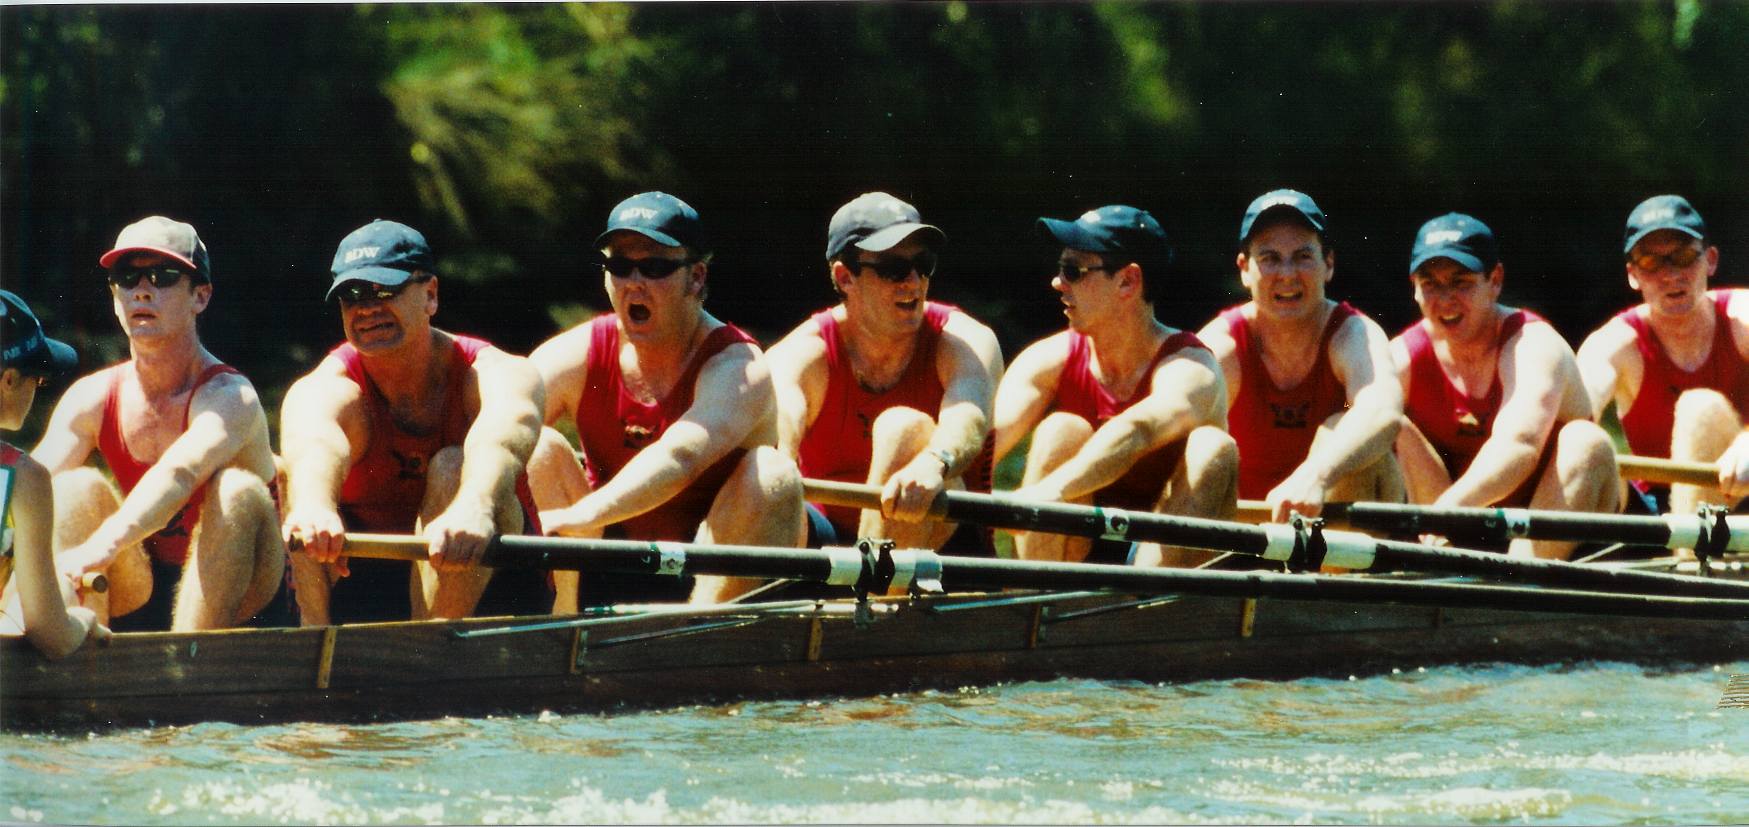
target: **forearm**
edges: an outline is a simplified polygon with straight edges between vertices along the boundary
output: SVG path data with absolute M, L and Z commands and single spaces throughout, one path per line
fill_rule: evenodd
M 973 403 L 962 403 L 945 407 L 940 413 L 939 420 L 924 452 L 938 458 L 944 453 L 953 458 L 943 473 L 944 479 L 962 475 L 973 463 L 981 452 L 988 432 L 988 419 L 983 410 Z
M 1364 392 L 1357 395 L 1353 405 L 1339 420 L 1328 436 L 1319 442 L 1303 466 L 1316 474 L 1327 486 L 1352 473 L 1368 467 L 1391 451 L 1400 425 L 1401 405 L 1371 398 Z
M 525 416 L 502 419 L 497 427 L 486 427 L 487 421 L 484 411 L 462 444 L 463 465 L 455 503 L 466 503 L 486 513 L 492 513 L 497 503 L 514 496 L 515 482 L 526 466 L 539 435 L 539 420 L 532 407 Z
M 13 580 L 17 585 L 26 637 L 40 650 L 51 657 L 59 657 L 77 648 L 86 634 L 86 627 L 74 620 L 67 612 L 68 599 L 63 589 L 68 588 L 57 574 L 52 555 L 50 496 L 47 475 L 45 471 L 36 479 L 21 483 L 20 488 L 31 485 L 32 491 L 21 490 L 12 510 L 15 524 Z
M 655 509 L 675 497 L 703 473 L 709 464 L 703 448 L 679 444 L 679 439 L 667 444 L 660 439 L 632 458 L 613 478 L 571 507 L 571 522 L 582 528 L 597 528 L 626 520 Z
M 1116 481 L 1159 443 L 1169 440 L 1157 439 L 1156 429 L 1140 419 L 1120 416 L 1109 421 L 1095 432 L 1076 454 L 1040 481 L 1039 487 L 1059 491 L 1062 499 L 1074 499 L 1099 490 Z
M 170 467 L 161 462 L 147 471 L 124 499 L 120 507 L 101 524 L 87 542 L 99 545 L 112 555 L 123 548 L 140 542 L 167 525 L 176 514 L 189 503 L 201 481 L 193 469 Z
M 1484 507 L 1498 502 L 1508 496 L 1535 471 L 1539 452 L 1536 445 L 1517 438 L 1499 438 L 1486 441 L 1465 472 L 1436 501 L 1436 505 L 1460 507 Z

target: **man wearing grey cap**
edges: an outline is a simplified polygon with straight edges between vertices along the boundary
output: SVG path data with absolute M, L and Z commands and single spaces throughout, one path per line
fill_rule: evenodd
M 862 194 L 839 208 L 829 223 L 825 257 L 832 288 L 842 301 L 811 316 L 768 353 L 779 405 L 780 445 L 797 460 L 804 477 L 880 485 L 880 510 L 809 505 L 813 544 L 850 543 L 859 537 L 885 537 L 906 548 L 942 548 L 954 534 L 954 524 L 923 520 L 936 495 L 950 488 L 989 491 L 992 466 L 990 422 L 994 393 L 1004 364 L 994 332 L 954 306 L 927 300 L 944 233 L 923 221 L 914 206 L 884 192 Z M 987 551 L 980 536 L 965 551 Z
M 530 470 L 545 532 L 558 535 L 799 547 L 803 530 L 800 478 L 793 463 L 777 450 L 776 402 L 766 361 L 752 337 L 704 310 L 710 252 L 697 211 L 666 192 L 646 192 L 624 200 L 611 210 L 605 230 L 594 239 L 601 256 L 593 269 L 603 279 L 612 312 L 555 335 L 530 355 L 547 386 L 546 423 L 571 418 L 578 432 L 583 464 L 557 430 L 545 428 Z M 687 598 L 685 582 L 669 577 L 618 577 L 555 572 L 555 613 L 575 612 L 581 603 Z M 694 603 L 718 602 L 751 589 L 757 582 L 700 576 L 689 590 Z
M 1504 507 L 1572 511 L 1619 511 L 1621 488 L 1610 438 L 1591 419 L 1591 407 L 1571 347 L 1545 319 L 1532 312 L 1499 303 L 1505 272 L 1492 230 L 1473 216 L 1452 213 L 1429 220 L 1419 229 L 1411 252 L 1410 279 L 1423 319 L 1392 340 L 1392 355 L 1406 395 L 1405 420 L 1396 440 L 1396 452 L 1406 479 L 1410 501 L 1448 507 Z M 1512 540 L 1511 554 L 1565 559 L 1576 544 L 1569 542 Z
M 1229 429 L 1240 449 L 1240 497 L 1267 500 L 1275 521 L 1285 521 L 1293 512 L 1317 517 L 1327 499 L 1401 502 L 1404 483 L 1391 450 L 1402 414 L 1402 390 L 1392 369 L 1387 337 L 1377 324 L 1346 303 L 1329 300 L 1324 292 L 1336 269 L 1325 214 L 1309 196 L 1289 188 L 1260 195 L 1249 204 L 1241 225 L 1236 266 L 1252 300 L 1223 312 L 1197 333 L 1221 361 L 1229 402 Z
M 1121 204 L 1088 211 L 1073 221 L 1039 218 L 1040 229 L 1061 250 L 1052 283 L 1069 328 L 1030 345 L 1017 356 L 996 395 L 997 456 L 1005 456 L 1031 435 L 1019 497 L 1198 517 L 1229 518 L 1235 507 L 1238 451 L 1225 429 L 1227 399 L 1218 361 L 1194 334 L 1164 325 L 1155 314 L 1169 292 L 1172 251 L 1163 228 L 1150 213 Z M 1152 544 L 1117 544 L 1036 532 L 1017 533 L 1016 552 L 1021 559 L 1154 566 L 1199 564 L 1213 555 Z
M 98 264 L 105 269 L 115 315 L 127 337 L 131 359 L 80 379 L 63 395 L 33 456 L 55 475 L 57 565 L 72 580 L 90 572 L 105 572 L 110 586 L 105 595 L 85 595 L 85 603 L 119 630 L 194 630 L 236 626 L 259 614 L 274 623 L 283 600 L 284 546 L 277 529 L 276 470 L 264 411 L 250 382 L 204 348 L 195 323 L 212 299 L 214 274 L 206 248 L 191 225 L 154 215 L 126 227 Z M 121 490 L 85 461 L 99 451 Z
M 1678 484 L 1668 489 L 1668 511 L 1692 514 L 1701 502 L 1733 504 L 1749 496 L 1749 327 L 1749 288 L 1706 289 L 1717 269 L 1720 255 L 1698 211 L 1682 196 L 1661 194 L 1636 205 L 1626 223 L 1623 248 L 1628 286 L 1639 293 L 1644 302 L 1618 314 L 1585 339 L 1577 355 L 1594 410 L 1600 418 L 1612 402 L 1632 454 L 1717 464 L 1718 488 Z M 1636 481 L 1635 488 L 1655 501 L 1664 491 Z
M 288 479 L 284 534 L 290 547 L 298 608 L 304 625 L 383 620 L 463 617 L 472 613 L 533 614 L 546 610 L 545 579 L 524 570 L 495 571 L 478 565 L 493 534 L 524 532 L 534 510 L 522 472 L 537 439 L 543 394 L 538 375 L 525 358 L 503 352 L 484 340 L 440 330 L 431 323 L 439 301 L 439 283 L 431 249 L 421 233 L 401 223 L 378 219 L 348 234 L 336 249 L 327 297 L 337 299 L 345 339 L 313 371 L 292 384 L 282 405 L 281 442 Z M 347 531 L 420 533 L 429 558 L 412 566 L 400 561 L 347 559 L 343 548 Z

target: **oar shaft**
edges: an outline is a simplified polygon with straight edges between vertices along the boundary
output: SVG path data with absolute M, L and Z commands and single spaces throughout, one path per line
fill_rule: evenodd
M 1621 478 L 1664 484 L 1682 483 L 1712 488 L 1716 488 L 1719 484 L 1717 467 L 1710 463 L 1685 461 L 1630 455 L 1617 455 Z
M 1710 531 L 1713 525 L 1696 514 L 1653 516 L 1506 508 L 1466 508 L 1403 504 L 1358 502 L 1326 504 L 1323 515 L 1329 524 L 1400 536 L 1434 534 L 1480 542 L 1500 542 L 1520 538 L 1562 541 L 1616 543 L 1692 549 L 1703 531 Z M 1732 551 L 1749 551 L 1749 517 L 1734 515 L 1726 517 L 1729 537 L 1723 548 Z M 1241 502 L 1240 511 L 1246 517 L 1260 512 L 1266 521 L 1267 509 L 1261 502 Z
M 680 576 L 686 573 L 772 579 L 786 577 L 824 581 L 835 574 L 835 563 L 840 577 L 846 562 L 815 550 L 728 545 L 505 535 L 495 538 L 481 564 L 495 568 L 529 568 Z M 419 537 L 385 534 L 357 533 L 346 536 L 345 551 L 349 556 L 405 560 L 426 560 L 426 542 Z M 682 571 L 677 559 L 683 559 L 688 568 Z

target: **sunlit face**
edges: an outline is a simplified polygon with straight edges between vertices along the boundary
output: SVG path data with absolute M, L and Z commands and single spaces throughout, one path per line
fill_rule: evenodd
M 1321 311 L 1325 297 L 1325 287 L 1334 275 L 1334 253 L 1326 248 L 1316 232 L 1303 223 L 1287 220 L 1268 224 L 1254 231 L 1244 250 L 1236 258 L 1243 285 L 1249 290 L 1260 317 L 1288 320 L 1307 318 Z
M 1118 303 L 1120 283 L 1117 275 L 1100 254 L 1065 247 L 1058 258 L 1057 271 L 1051 280 L 1051 285 L 1059 294 L 1069 326 L 1078 333 L 1087 334 L 1112 314 Z M 1070 280 L 1078 272 L 1078 277 Z
M 1628 252 L 1626 268 L 1629 286 L 1639 292 L 1653 314 L 1678 316 L 1693 312 L 1705 299 L 1706 283 L 1717 269 L 1718 249 L 1688 235 L 1674 230 L 1660 230 L 1647 235 Z M 1689 260 L 1684 266 L 1675 262 Z
M 869 252 L 853 247 L 846 251 L 842 263 L 833 265 L 834 279 L 843 295 L 847 314 L 859 326 L 879 332 L 906 334 L 918 330 L 925 317 L 927 295 L 931 279 L 929 260 L 932 250 L 913 236 L 882 252 Z M 877 266 L 896 272 L 903 267 L 904 274 L 893 280 L 876 271 Z
M 1500 294 L 1503 280 L 1503 269 L 1497 265 L 1486 275 L 1468 269 L 1448 258 L 1437 258 L 1426 263 L 1411 275 L 1415 301 L 1436 336 L 1462 342 L 1466 342 L 1493 335 L 1495 328 L 1495 307 Z
M 0 372 L 0 430 L 15 431 L 22 426 L 33 404 L 36 393 L 43 380 L 38 377 L 25 375 L 15 368 L 8 368 Z
M 142 278 L 129 288 L 109 282 L 113 312 L 130 341 L 144 342 L 169 337 L 193 335 L 197 315 L 204 311 L 210 301 L 212 290 L 211 284 L 199 283 L 191 276 L 184 276 L 175 283 L 156 288 L 148 278 Z M 187 270 L 185 266 L 156 253 L 139 252 L 131 254 L 118 261 L 112 269 L 146 268 L 159 266 Z
M 347 341 L 362 353 L 377 354 L 392 352 L 406 343 L 429 335 L 430 321 L 438 306 L 438 281 L 433 275 L 421 274 L 405 282 L 394 296 L 385 299 L 372 296 L 355 301 L 342 297 L 340 303 L 343 328 Z
M 708 265 L 701 261 L 685 263 L 690 256 L 686 248 L 663 245 L 639 233 L 622 230 L 609 237 L 607 246 L 601 251 L 604 257 L 637 261 L 664 259 L 681 264 L 664 277 L 653 277 L 639 268 L 622 277 L 603 272 L 606 291 L 624 335 L 635 341 L 667 341 L 684 337 L 701 309 Z

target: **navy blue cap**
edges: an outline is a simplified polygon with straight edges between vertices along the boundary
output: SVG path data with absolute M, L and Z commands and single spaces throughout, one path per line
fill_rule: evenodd
M 211 283 L 212 271 L 208 252 L 192 225 L 161 216 L 149 216 L 126 227 L 120 232 L 113 248 L 100 257 L 99 266 L 109 268 L 123 256 L 133 253 L 153 253 L 173 260 L 188 268 L 202 280 Z
M 26 374 L 49 376 L 63 374 L 77 365 L 77 352 L 68 345 L 44 335 L 39 321 L 22 298 L 9 291 L 0 290 L 0 369 L 15 368 Z
M 1699 239 L 1707 238 L 1707 230 L 1703 219 L 1686 199 L 1677 195 L 1659 195 L 1645 200 L 1633 209 L 1628 219 L 1625 230 L 1624 254 L 1630 252 L 1635 245 L 1648 234 L 1660 230 L 1675 230 Z
M 1038 218 L 1038 226 L 1066 248 L 1096 253 L 1115 253 L 1137 258 L 1170 259 L 1172 252 L 1167 235 L 1155 218 L 1147 211 L 1125 205 L 1109 205 L 1086 212 L 1072 222 L 1045 217 Z
M 1246 210 L 1239 232 L 1239 242 L 1242 247 L 1247 243 L 1257 222 L 1267 214 L 1287 210 L 1292 212 L 1318 234 L 1321 239 L 1327 240 L 1327 219 L 1320 207 L 1307 194 L 1291 189 L 1277 189 L 1262 195 L 1253 200 Z
M 377 219 L 345 236 L 337 249 L 331 268 L 335 276 L 326 297 L 332 298 L 336 289 L 345 282 L 360 280 L 388 286 L 400 285 L 412 278 L 414 271 L 435 272 L 432 249 L 419 231 L 398 222 Z
M 838 209 L 829 222 L 826 256 L 827 261 L 837 258 L 850 245 L 869 252 L 880 252 L 890 249 L 912 235 L 921 232 L 926 236 L 925 243 L 933 246 L 945 242 L 945 233 L 937 227 L 923 223 L 917 209 L 909 203 L 883 192 L 873 192 L 860 195 Z
M 709 252 L 701 220 L 696 210 L 676 197 L 665 193 L 652 191 L 632 196 L 622 201 L 611 210 L 606 229 L 594 240 L 597 247 L 604 247 L 611 233 L 622 231 L 638 233 L 664 246 L 686 248 L 694 255 L 703 255 Z
M 1429 220 L 1418 231 L 1411 255 L 1410 273 L 1414 273 L 1427 263 L 1438 258 L 1450 259 L 1467 270 L 1487 275 L 1499 261 L 1497 242 L 1490 228 L 1479 220 L 1471 216 L 1454 212 Z

